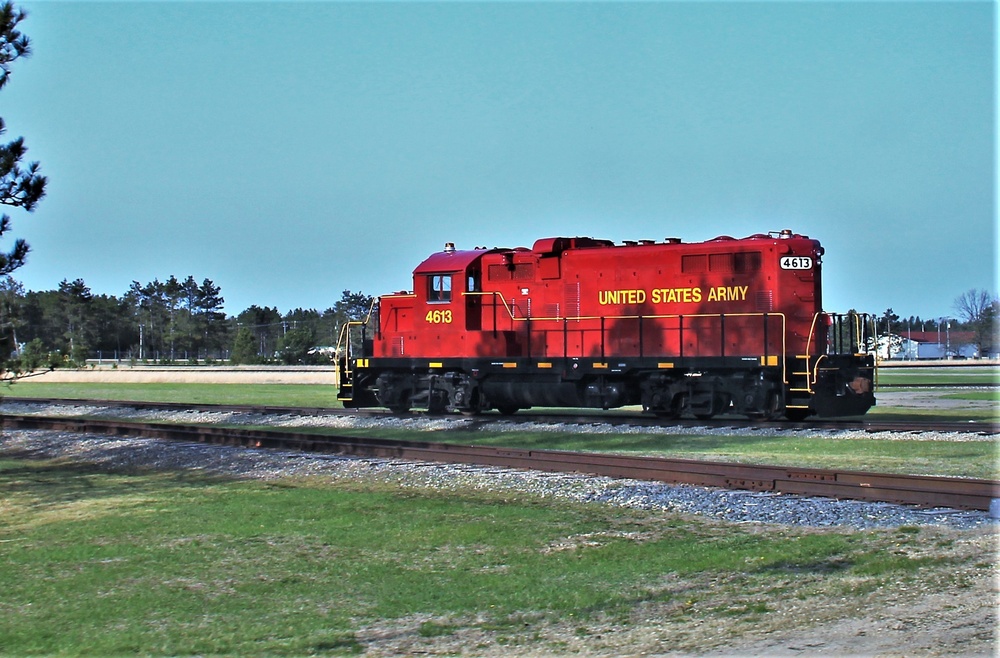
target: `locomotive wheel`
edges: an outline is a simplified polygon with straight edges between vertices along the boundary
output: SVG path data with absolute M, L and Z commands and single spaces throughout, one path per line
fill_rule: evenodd
M 390 405 L 388 407 L 391 412 L 395 414 L 405 414 L 409 413 L 410 409 L 410 405 L 407 403 L 400 403 L 396 404 Z
M 478 387 L 473 389 L 472 389 L 467 406 L 459 408 L 460 413 L 464 416 L 475 416 L 480 414 L 483 409 L 483 401 Z
M 766 420 L 777 420 L 782 414 L 783 410 L 779 393 L 776 391 L 771 391 L 767 397 L 767 403 L 764 410 L 763 418 Z
M 669 419 L 675 419 L 680 418 L 684 411 L 687 404 L 687 396 L 684 394 L 677 394 L 672 400 L 669 409 L 658 409 L 654 411 L 655 415 L 660 418 Z
M 723 411 L 727 406 L 728 401 L 724 395 L 715 392 L 712 396 L 712 400 L 710 410 L 703 412 L 694 414 L 695 418 L 701 420 L 708 420 L 712 418 L 717 414 Z
M 497 411 L 502 415 L 507 416 L 515 414 L 520 408 L 518 406 L 510 404 L 501 404 L 496 407 Z
M 772 421 L 782 417 L 784 410 L 782 406 L 780 396 L 777 391 L 772 391 L 767 394 L 765 406 L 760 410 L 748 411 L 746 414 L 748 418 Z

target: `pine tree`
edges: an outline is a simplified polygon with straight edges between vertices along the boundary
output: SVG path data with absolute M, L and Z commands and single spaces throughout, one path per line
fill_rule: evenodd
M 260 359 L 257 355 L 257 341 L 252 331 L 247 327 L 240 327 L 236 334 L 232 348 L 230 359 L 230 363 L 233 365 L 254 364 L 259 363 Z
M 6 144 L 0 144 L 0 204 L 22 208 L 30 213 L 45 194 L 46 178 L 39 173 L 39 164 L 35 162 L 22 166 L 21 162 L 27 150 L 23 138 L 19 137 Z M 17 29 L 19 23 L 28 15 L 8 1 L 0 6 L 0 90 L 10 81 L 12 63 L 19 58 L 29 56 L 31 52 L 30 40 Z M 28 244 L 22 239 L 17 239 L 9 252 L 0 252 L 0 275 L 9 274 L 24 264 L 29 250 Z M 11 218 L 4 213 L 0 218 L 0 237 L 9 232 L 11 225 Z M 0 136 L 6 132 L 5 122 L 0 117 Z

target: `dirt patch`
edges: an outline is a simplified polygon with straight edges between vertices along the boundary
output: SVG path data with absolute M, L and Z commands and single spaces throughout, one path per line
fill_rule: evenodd
M 996 408 L 996 404 L 988 400 L 972 400 L 946 397 L 956 392 L 945 389 L 919 389 L 917 390 L 895 391 L 880 390 L 877 394 L 878 405 L 882 407 L 891 407 L 903 410 L 939 410 L 943 411 L 958 410 L 970 411 L 977 410 L 991 410 Z
M 564 619 L 547 621 L 529 613 L 503 630 L 483 630 L 491 625 L 488 620 L 415 617 L 365 629 L 356 635 L 367 656 L 428 655 L 523 656 L 717 656 L 995 656 L 997 648 L 997 537 L 993 529 L 976 531 L 935 530 L 925 535 L 926 553 L 957 559 L 959 566 L 942 567 L 920 583 L 897 583 L 881 586 L 862 596 L 845 595 L 817 576 L 813 582 L 775 582 L 770 592 L 745 592 L 733 599 L 741 584 L 739 573 L 722 580 L 667 577 L 662 586 L 677 594 L 667 603 L 638 603 L 627 619 Z M 717 613 L 737 609 L 744 603 L 747 614 Z M 754 613 L 756 606 L 767 612 Z

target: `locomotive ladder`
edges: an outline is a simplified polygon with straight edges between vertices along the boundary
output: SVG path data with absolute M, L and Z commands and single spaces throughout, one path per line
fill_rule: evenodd
M 789 385 L 790 400 L 804 397 L 807 401 L 813 393 L 811 374 L 811 361 L 812 357 L 809 355 L 796 355 L 790 372 Z M 809 409 L 808 401 L 806 404 L 786 404 L 786 408 L 799 409 Z
M 349 321 L 342 326 L 335 353 L 338 390 L 337 399 L 342 402 L 353 401 L 353 371 L 351 361 L 351 326 L 362 324 L 358 322 Z
M 354 370 L 352 361 L 355 351 L 355 341 L 359 340 L 362 346 L 365 340 L 365 329 L 371 321 L 373 314 L 377 314 L 378 304 L 378 298 L 374 297 L 364 319 L 350 319 L 342 325 L 335 353 L 338 392 L 337 399 L 343 402 L 351 402 L 354 398 Z M 362 361 L 366 364 L 367 360 Z

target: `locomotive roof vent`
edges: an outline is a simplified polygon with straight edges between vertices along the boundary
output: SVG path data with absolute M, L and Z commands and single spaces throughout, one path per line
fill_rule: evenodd
M 679 238 L 675 237 L 668 237 L 664 239 L 664 243 L 667 244 L 679 244 L 683 241 Z
M 655 240 L 643 239 L 638 242 L 643 245 L 651 245 L 655 244 Z
M 452 242 L 446 242 L 444 248 L 444 252 L 446 253 L 450 253 L 455 251 L 455 244 Z
M 787 239 L 792 237 L 792 231 L 789 229 L 784 229 L 780 231 L 779 238 L 782 239 Z

